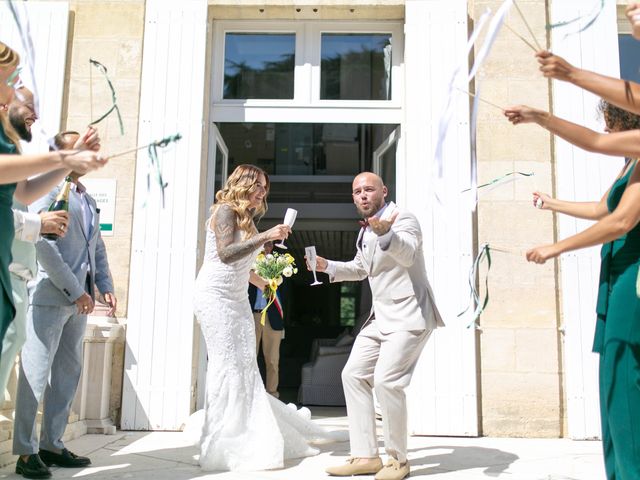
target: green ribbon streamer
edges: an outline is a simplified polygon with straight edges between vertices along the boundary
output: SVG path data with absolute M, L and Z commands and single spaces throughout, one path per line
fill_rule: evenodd
M 153 171 L 156 180 L 160 188 L 162 196 L 162 207 L 165 208 L 165 190 L 168 185 L 168 183 L 163 180 L 162 170 L 158 156 L 158 148 L 164 148 L 170 144 L 179 141 L 182 137 L 180 133 L 177 133 L 173 135 L 165 137 L 157 141 L 150 143 L 147 148 L 149 159 L 149 169 L 147 175 L 147 190 L 150 191 L 151 183 L 151 176 Z
M 97 68 L 103 75 L 108 85 L 111 92 L 112 98 L 112 107 L 104 114 L 96 120 L 91 122 L 90 125 L 94 125 L 99 123 L 107 117 L 114 111 L 116 112 L 119 124 L 121 135 L 124 135 L 123 121 L 121 115 L 119 108 L 117 104 L 116 93 L 112 83 L 107 74 L 107 69 L 104 65 L 99 62 L 95 60 L 90 58 L 89 60 L 90 64 Z
M 600 5 L 595 5 L 591 12 L 585 15 L 573 18 L 572 20 L 561 21 L 554 24 L 550 24 L 546 25 L 547 30 L 564 27 L 581 21 L 587 18 L 592 17 L 589 21 L 576 32 L 572 33 L 580 33 L 585 30 L 592 26 L 598 18 L 604 9 L 605 4 L 605 0 L 600 0 Z
M 478 186 L 477 189 L 478 189 L 492 185 L 498 183 L 504 179 L 510 176 L 515 175 L 519 175 L 527 177 L 533 176 L 534 174 L 533 172 L 529 173 L 514 171 L 515 172 L 510 172 L 486 183 Z M 469 188 L 462 190 L 461 193 L 463 193 L 471 190 L 471 188 Z
M 463 315 L 475 304 L 475 309 L 473 313 L 473 317 L 471 321 L 467 326 L 468 329 L 473 325 L 477 328 L 479 328 L 477 321 L 489 302 L 488 276 L 491 265 L 491 257 L 489 244 L 485 243 L 482 246 L 471 267 L 468 281 L 470 289 L 470 302 L 466 309 L 456 316 L 460 317 Z M 485 258 L 487 263 L 487 272 L 485 278 L 485 293 L 484 300 L 481 301 L 479 292 L 476 286 L 476 278 L 478 274 L 478 270 L 480 265 Z

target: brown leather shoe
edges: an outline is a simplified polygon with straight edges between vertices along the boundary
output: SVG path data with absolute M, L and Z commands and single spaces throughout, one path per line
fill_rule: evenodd
M 375 476 L 375 480 L 401 480 L 409 476 L 410 472 L 409 464 L 406 460 L 403 464 L 398 463 L 400 462 L 394 458 L 389 458 L 387 463 Z
M 381 459 L 378 457 L 367 459 L 352 457 L 348 459 L 346 464 L 327 468 L 325 473 L 334 476 L 372 475 L 380 471 L 383 467 Z M 359 460 L 367 460 L 366 462 L 358 461 Z

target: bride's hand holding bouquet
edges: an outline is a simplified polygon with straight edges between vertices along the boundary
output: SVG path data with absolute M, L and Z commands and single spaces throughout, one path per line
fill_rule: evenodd
M 265 280 L 266 284 L 262 295 L 270 301 L 268 303 L 261 313 L 261 324 L 265 325 L 267 310 L 276 299 L 277 288 L 283 283 L 283 277 L 290 277 L 298 272 L 294 257 L 288 253 L 280 254 L 276 252 L 272 253 L 263 253 L 258 255 L 252 268 L 258 276 Z

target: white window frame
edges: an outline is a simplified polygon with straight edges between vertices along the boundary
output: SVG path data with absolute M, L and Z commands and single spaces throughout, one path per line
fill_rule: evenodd
M 403 23 L 393 22 L 365 22 L 323 23 L 312 24 L 310 30 L 312 41 L 311 71 L 312 79 L 312 104 L 316 105 L 341 107 L 347 104 L 353 107 L 367 107 L 402 108 L 401 100 L 403 80 L 402 75 L 402 66 L 404 55 Z M 321 36 L 326 33 L 361 34 L 390 34 L 392 38 L 391 93 L 391 100 L 320 100 L 321 74 Z
M 219 103 L 244 107 L 249 106 L 262 106 L 277 103 L 281 105 L 291 105 L 296 103 L 296 98 L 300 95 L 304 80 L 304 65 L 298 64 L 304 56 L 302 49 L 303 45 L 299 40 L 302 36 L 303 26 L 298 22 L 280 22 L 276 23 L 251 21 L 237 22 L 214 22 L 214 50 L 211 98 L 214 104 Z M 282 34 L 295 34 L 294 99 L 223 99 L 225 56 L 225 41 L 227 33 Z
M 259 21 L 213 21 L 213 33 L 211 97 L 211 118 L 217 122 L 251 122 L 260 123 L 278 121 L 290 123 L 364 123 L 401 124 L 403 120 L 404 50 L 403 22 L 323 22 Z M 320 100 L 320 54 L 322 33 L 391 33 L 393 48 L 392 58 L 392 100 Z M 296 37 L 293 99 L 223 99 L 225 35 L 232 32 L 245 33 L 295 33 Z

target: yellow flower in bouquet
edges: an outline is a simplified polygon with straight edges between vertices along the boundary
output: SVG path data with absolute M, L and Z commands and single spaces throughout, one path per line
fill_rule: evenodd
M 276 292 L 278 287 L 283 281 L 283 276 L 290 277 L 298 272 L 298 270 L 295 265 L 295 260 L 293 256 L 288 253 L 282 255 L 276 252 L 268 254 L 261 253 L 257 256 L 253 266 L 254 271 L 267 282 L 267 286 L 262 295 L 269 300 L 267 306 L 261 311 L 261 325 L 265 324 L 267 310 L 276 299 Z

